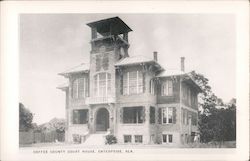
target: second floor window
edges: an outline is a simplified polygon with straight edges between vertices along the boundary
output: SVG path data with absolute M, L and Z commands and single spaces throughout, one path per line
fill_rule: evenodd
M 156 80 L 152 79 L 150 81 L 150 93 L 154 95 L 155 93 L 155 81 Z
M 94 86 L 95 84 L 94 88 L 95 94 L 97 97 L 108 97 L 106 96 L 110 95 L 111 91 L 111 74 L 107 73 L 100 73 L 94 76 Z
M 87 78 L 81 78 L 77 79 L 73 81 L 72 94 L 73 98 L 77 99 L 79 98 L 83 98 L 87 96 L 88 94 L 88 82 Z
M 173 84 L 171 80 L 166 80 L 166 81 L 162 83 L 161 88 L 161 95 L 164 96 L 172 96 L 173 94 Z
M 126 72 L 123 77 L 123 93 L 124 95 L 135 94 L 143 93 L 143 75 L 141 71 L 133 71 L 131 72 Z

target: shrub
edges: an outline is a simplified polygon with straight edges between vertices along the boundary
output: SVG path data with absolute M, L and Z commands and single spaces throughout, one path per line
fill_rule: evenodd
M 73 134 L 73 142 L 76 143 L 81 143 L 81 139 L 80 135 L 77 134 Z
M 115 144 L 117 143 L 117 138 L 113 135 L 107 135 L 106 138 L 105 144 L 110 144 L 108 145 Z

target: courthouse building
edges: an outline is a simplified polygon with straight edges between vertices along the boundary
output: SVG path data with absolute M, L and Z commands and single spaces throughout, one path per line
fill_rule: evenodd
M 66 117 L 67 123 L 65 137 L 67 142 L 74 142 L 76 137 L 82 138 L 82 142 L 96 141 L 104 139 L 103 135 L 108 134 L 112 134 L 117 138 L 118 144 L 164 144 L 170 146 L 176 146 L 192 141 L 193 136 L 198 133 L 198 107 L 197 94 L 202 91 L 197 84 L 192 80 L 189 73 L 184 73 L 184 57 L 181 58 L 180 66 L 181 70 L 166 70 L 157 60 L 157 52 L 152 52 L 152 60 L 143 56 L 129 56 L 128 49 L 130 45 L 129 42 L 128 33 L 133 30 L 118 17 L 114 17 L 108 19 L 92 22 L 87 24 L 91 30 L 91 50 L 89 54 L 90 58 L 89 64 L 83 64 L 59 74 L 68 79 L 69 84 L 57 87 L 66 93 Z

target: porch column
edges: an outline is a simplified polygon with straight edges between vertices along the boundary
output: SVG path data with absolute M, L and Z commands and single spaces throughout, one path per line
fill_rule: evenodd
M 150 106 L 148 105 L 146 106 L 145 107 L 145 124 L 148 125 L 150 124 Z
M 89 126 L 88 129 L 89 127 L 89 132 L 92 133 L 94 132 L 94 112 L 93 107 L 90 107 L 89 110 L 89 124 L 88 122 Z

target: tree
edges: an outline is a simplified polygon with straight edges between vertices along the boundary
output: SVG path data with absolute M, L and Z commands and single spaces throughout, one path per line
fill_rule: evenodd
M 33 128 L 33 123 L 32 125 L 33 118 L 33 114 L 26 108 L 25 107 L 22 103 L 19 103 L 19 131 L 27 131 Z
M 226 105 L 223 103 L 222 99 L 218 98 L 212 91 L 208 83 L 210 81 L 201 74 L 196 73 L 193 71 L 190 75 L 193 80 L 199 85 L 203 92 L 199 95 L 201 102 L 199 102 L 199 122 L 198 122 L 200 133 L 201 138 L 201 142 L 205 142 L 206 143 L 212 141 L 217 141 L 221 143 L 222 142 L 226 140 L 235 140 L 236 136 L 236 99 L 232 99 L 230 103 Z M 222 107 L 223 108 L 218 108 L 218 107 Z
M 54 118 L 48 122 L 43 124 L 39 126 L 38 126 L 37 130 L 38 128 L 38 131 L 51 131 L 64 132 L 65 130 L 66 125 L 66 121 L 63 119 Z

